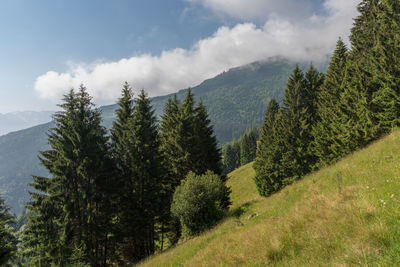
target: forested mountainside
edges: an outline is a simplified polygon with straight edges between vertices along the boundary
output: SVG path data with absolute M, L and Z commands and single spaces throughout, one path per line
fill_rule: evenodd
M 274 59 L 268 62 L 257 62 L 244 66 L 232 69 L 202 83 L 191 89 L 197 100 L 202 99 L 209 113 L 218 141 L 223 144 L 228 142 L 244 133 L 247 128 L 261 125 L 263 120 L 266 107 L 270 99 L 282 100 L 287 79 L 296 64 L 283 60 Z M 24 203 L 29 199 L 28 185 L 31 181 L 31 175 L 44 175 L 46 170 L 39 164 L 38 151 L 47 149 L 47 132 L 52 126 L 52 122 L 42 125 L 0 136 L 0 192 L 4 197 L 7 204 L 11 206 L 13 212 L 19 213 L 23 207 Z M 118 105 L 101 106 L 104 125 L 109 129 L 115 117 L 114 112 Z M 162 113 L 167 100 L 171 95 L 152 98 L 152 103 L 157 115 Z M 187 90 L 182 90 L 177 93 L 178 99 L 183 100 Z

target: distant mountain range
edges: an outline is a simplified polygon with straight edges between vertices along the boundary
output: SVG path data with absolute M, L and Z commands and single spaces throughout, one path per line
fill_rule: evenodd
M 34 111 L 24 111 L 20 112 L 15 112 L 3 114 L 0 114 L 0 136 L 6 134 L 10 132 L 16 131 L 32 127 L 41 124 L 46 123 L 51 121 L 51 115 L 55 112 L 51 111 L 42 111 L 38 112 Z
M 271 61 L 257 62 L 244 66 L 232 69 L 202 83 L 192 89 L 197 100 L 202 99 L 208 110 L 218 139 L 221 145 L 239 137 L 249 127 L 261 125 L 267 104 L 272 97 L 280 102 L 283 98 L 284 92 L 287 80 L 296 64 L 283 60 L 276 59 Z M 29 197 L 27 184 L 31 182 L 31 175 L 47 175 L 46 170 L 39 164 L 38 152 L 49 148 L 47 142 L 47 133 L 54 124 L 50 122 L 42 125 L 0 136 L 0 192 L 4 197 L 7 204 L 11 206 L 13 212 L 19 213 Z M 111 127 L 117 105 L 102 106 L 103 123 L 107 128 Z M 170 95 L 152 98 L 152 103 L 157 115 L 162 114 L 166 102 Z M 187 90 L 180 90 L 177 94 L 178 98 L 183 100 Z M 304 64 L 302 68 L 308 66 Z

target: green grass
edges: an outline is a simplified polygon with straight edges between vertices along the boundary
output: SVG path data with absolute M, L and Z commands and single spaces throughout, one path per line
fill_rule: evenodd
M 400 130 L 392 134 L 361 151 L 354 153 L 336 164 L 307 176 L 300 181 L 267 198 L 259 197 L 253 181 L 254 172 L 251 163 L 229 174 L 229 184 L 232 188 L 232 204 L 230 216 L 213 229 L 149 259 L 140 264 L 140 266 L 304 266 L 397 266 L 400 262 Z M 257 213 L 256 217 L 248 219 L 249 215 Z

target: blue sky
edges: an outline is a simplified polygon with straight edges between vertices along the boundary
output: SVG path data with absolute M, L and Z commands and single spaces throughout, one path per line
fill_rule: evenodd
M 279 4 L 272 0 L 233 0 L 226 5 L 227 0 L 62 0 L 1 0 L 0 8 L 0 113 L 22 110 L 53 110 L 64 92 L 82 82 L 86 84 L 98 104 L 113 103 L 119 94 L 119 84 L 126 80 L 138 87 L 144 87 L 152 95 L 166 94 L 188 86 L 192 86 L 228 68 L 277 55 L 287 54 L 292 60 L 319 60 L 331 50 L 333 41 L 340 35 L 347 33 L 355 13 L 347 11 L 359 1 L 353 0 L 281 0 Z M 304 43 L 297 54 L 292 52 L 291 44 L 298 42 L 296 32 L 304 30 L 307 36 L 325 30 L 331 31 L 326 42 Z M 345 24 L 336 27 L 331 18 L 343 20 L 341 16 L 349 21 Z M 305 54 L 313 45 L 321 50 L 320 54 Z M 282 43 L 288 46 L 283 50 Z

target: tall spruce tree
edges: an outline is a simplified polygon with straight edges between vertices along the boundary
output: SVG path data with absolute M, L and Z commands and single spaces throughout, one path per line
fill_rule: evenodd
M 129 84 L 126 81 L 122 90 L 122 95 L 118 102 L 118 108 L 115 113 L 116 114 L 116 118 L 110 131 L 111 135 L 112 153 L 116 171 L 116 177 L 115 181 L 118 189 L 118 195 L 116 199 L 117 206 L 115 207 L 118 220 L 115 237 L 117 245 L 117 250 L 119 254 L 118 261 L 122 264 L 127 264 L 130 262 L 135 260 L 135 257 L 140 257 L 134 251 L 138 246 L 135 242 L 135 233 L 132 233 L 131 229 L 134 224 L 134 221 L 129 221 L 131 213 L 136 210 L 131 207 L 136 205 L 132 198 L 132 188 L 130 188 L 131 181 L 134 180 L 134 176 L 132 164 L 133 160 L 134 160 L 129 152 L 130 147 L 129 144 L 130 137 L 132 134 L 129 124 L 133 117 L 134 109 L 133 91 Z
M 278 133 L 276 133 L 276 120 L 279 110 L 279 104 L 272 98 L 267 108 L 264 122 L 260 132 L 260 137 L 257 145 L 257 149 L 255 161 L 253 167 L 256 173 L 255 178 L 255 182 L 259 193 L 263 196 L 267 196 L 280 189 L 281 185 L 280 167 L 279 165 L 281 156 L 279 143 L 277 141 Z
M 192 168 L 194 168 L 199 175 L 204 174 L 208 170 L 209 170 L 218 175 L 222 174 L 221 150 L 219 149 L 217 140 L 214 134 L 213 126 L 211 124 L 208 113 L 201 100 L 194 111 L 194 124 L 193 133 L 195 137 L 195 149 L 194 153 L 196 157 L 195 164 Z
M 121 215 L 120 221 L 124 228 L 124 234 L 132 244 L 124 255 L 127 260 L 131 262 L 135 262 L 154 253 L 155 249 L 155 234 L 157 218 L 161 211 L 161 200 L 163 177 L 162 159 L 159 149 L 159 141 L 157 121 L 152 108 L 150 100 L 142 90 L 135 102 L 133 117 L 128 121 L 128 128 L 126 149 L 130 161 L 129 166 L 132 176 L 125 180 L 123 187 L 126 192 L 125 194 L 126 200 L 121 204 L 127 209 Z
M 342 116 L 340 108 L 340 100 L 343 93 L 343 85 L 346 69 L 348 50 L 342 39 L 339 39 L 337 43 L 336 48 L 331 59 L 324 83 L 318 93 L 317 99 L 318 101 L 317 112 L 319 117 L 317 122 L 314 126 L 312 132 L 314 139 L 312 152 L 318 157 L 319 162 L 319 166 L 327 165 L 339 158 L 342 153 L 337 141 L 337 127 L 344 122 L 342 122 Z
M 374 48 L 372 57 L 375 83 L 380 89 L 373 95 L 373 103 L 377 106 L 377 111 L 373 114 L 378 124 L 377 136 L 379 136 L 390 131 L 395 127 L 399 125 L 400 113 L 400 26 L 400 2 L 393 0 L 382 0 L 380 11 L 378 15 L 379 32 L 377 38 L 377 44 Z
M 304 161 L 307 160 L 308 140 L 308 134 L 307 129 L 309 126 L 307 122 L 309 114 L 306 113 L 305 98 L 307 93 L 306 90 L 306 81 L 303 73 L 297 65 L 288 81 L 287 88 L 285 92 L 284 105 L 282 108 L 282 115 L 278 121 L 277 127 L 279 132 L 282 136 L 282 144 L 286 150 L 282 155 L 281 163 L 283 179 L 282 181 L 283 185 L 289 184 L 294 181 L 300 178 L 303 174 L 308 172 L 309 168 L 308 163 Z
M 367 144 L 379 136 L 379 122 L 374 114 L 378 108 L 373 100 L 374 94 L 380 89 L 374 78 L 373 61 L 373 51 L 377 43 L 379 29 L 378 16 L 380 5 L 380 0 L 363 0 L 358 7 L 360 14 L 355 20 L 350 36 L 351 46 L 351 51 L 348 56 L 347 65 L 344 83 L 344 90 L 340 102 L 342 122 L 335 126 L 338 130 L 336 144 L 340 149 L 339 157 Z
M 86 264 L 94 266 L 105 266 L 112 260 L 113 252 L 109 239 L 111 234 L 113 211 L 109 201 L 114 197 L 110 194 L 113 188 L 112 178 L 113 174 L 105 128 L 101 126 L 101 119 L 100 112 L 93 108 L 93 105 L 85 87 L 81 86 L 76 94 L 72 89 L 64 98 L 64 103 L 59 106 L 63 109 L 54 116 L 56 125 L 49 135 L 50 150 L 41 152 L 41 162 L 51 174 L 51 178 L 41 177 L 34 177 L 33 187 L 36 191 L 31 193 L 32 201 L 27 205 L 33 215 L 29 219 L 26 234 L 31 251 L 32 265 L 46 266 L 55 265 L 60 266 Z

